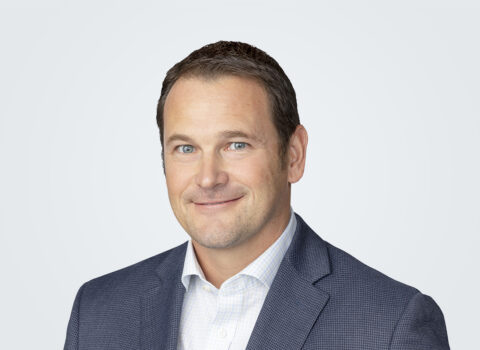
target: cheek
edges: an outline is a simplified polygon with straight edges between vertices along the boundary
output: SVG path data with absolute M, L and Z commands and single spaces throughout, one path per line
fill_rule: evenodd
M 266 170 L 265 163 L 256 159 L 247 159 L 235 163 L 228 169 L 229 177 L 250 187 L 255 187 L 262 183 L 265 176 L 269 176 L 265 174 Z
M 186 188 L 188 186 L 189 180 L 188 172 L 177 169 L 171 168 L 166 173 L 166 182 L 168 193 L 172 202 L 180 199 L 179 198 Z
M 274 170 L 268 159 L 259 156 L 258 158 L 235 164 L 235 167 L 230 168 L 230 178 L 236 182 L 239 182 L 248 187 L 254 192 L 254 195 L 258 195 L 263 197 L 262 193 L 271 190 L 272 185 L 274 184 L 276 175 Z

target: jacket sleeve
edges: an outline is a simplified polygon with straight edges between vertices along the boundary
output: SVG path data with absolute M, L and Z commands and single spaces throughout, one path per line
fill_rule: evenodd
M 449 350 L 448 339 L 444 317 L 441 310 L 432 298 L 419 292 L 412 297 L 396 325 L 390 344 L 390 350 Z
M 79 335 L 80 313 L 80 306 L 82 294 L 85 284 L 80 287 L 80 288 L 76 295 L 72 309 L 70 318 L 67 329 L 66 342 L 65 340 L 64 350 L 78 350 L 79 346 Z

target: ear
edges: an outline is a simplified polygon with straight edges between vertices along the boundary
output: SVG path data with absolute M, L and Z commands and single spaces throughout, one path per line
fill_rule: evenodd
M 306 152 L 308 141 L 308 135 L 306 129 L 302 125 L 298 125 L 295 130 L 290 139 L 288 153 L 288 183 L 294 183 L 300 180 L 303 176 L 306 158 Z

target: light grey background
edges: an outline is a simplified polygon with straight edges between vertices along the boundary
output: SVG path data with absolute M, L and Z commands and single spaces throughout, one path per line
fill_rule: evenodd
M 67 323 L 75 294 L 81 283 L 179 245 L 188 238 L 174 218 L 169 205 L 161 164 L 155 108 L 164 74 L 168 68 L 199 46 L 222 39 L 246 41 L 263 49 L 280 62 L 296 88 L 301 119 L 310 136 L 305 177 L 293 187 L 293 208 L 326 240 L 390 276 L 433 296 L 444 312 L 452 349 L 471 349 L 478 345 L 480 197 L 479 14 L 478 1 L 298 1 L 154 1 L 29 1 L 2 2 L 0 14 L 1 61 L 0 68 L 0 282 L 1 349 L 60 349 L 63 345 Z

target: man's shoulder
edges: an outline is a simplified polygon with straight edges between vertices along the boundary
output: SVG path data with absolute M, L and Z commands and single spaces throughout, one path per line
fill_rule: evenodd
M 309 265 L 329 272 L 321 275 L 321 279 L 315 284 L 317 284 L 336 293 L 357 293 L 360 295 L 368 292 L 371 296 L 378 293 L 388 295 L 393 294 L 402 295 L 408 298 L 419 292 L 417 289 L 404 283 L 398 281 L 384 273 L 368 265 L 347 252 L 326 241 L 311 228 L 309 227 L 301 217 L 297 215 L 297 219 L 300 224 L 299 230 L 304 234 L 298 236 L 298 240 L 301 241 L 297 246 L 298 255 L 305 255 L 305 260 L 309 261 Z M 310 271 L 311 276 L 318 274 Z M 312 260 L 308 257 L 316 257 Z
M 418 292 L 418 290 L 413 287 L 401 282 L 370 266 L 355 257 L 349 253 L 333 245 L 328 242 L 324 241 L 327 247 L 332 267 L 332 274 L 337 277 L 348 280 L 351 283 L 365 283 L 377 286 L 384 286 L 388 288 L 392 288 L 411 292 Z
M 401 282 L 374 268 L 369 266 L 345 251 L 327 242 L 325 242 L 328 251 L 331 268 L 331 273 L 327 276 L 320 283 L 324 289 L 339 300 L 348 300 L 353 303 L 357 302 L 360 308 L 368 306 L 369 310 L 378 309 L 378 311 L 395 308 L 399 311 L 404 309 L 411 299 L 416 295 L 420 293 L 418 289 L 405 283 Z
M 321 315 L 325 322 L 318 325 L 317 332 L 320 338 L 328 325 L 334 324 L 336 334 L 357 334 L 345 348 L 356 348 L 361 341 L 362 348 L 423 349 L 448 349 L 448 339 L 443 315 L 441 310 L 432 298 L 421 293 L 418 289 L 394 279 L 362 262 L 348 253 L 319 238 L 317 244 L 324 247 L 329 261 L 329 273 L 314 283 L 317 287 L 328 294 L 328 302 Z
M 177 261 L 181 259 L 186 249 L 187 241 L 185 243 L 158 254 L 133 264 L 92 279 L 85 283 L 81 288 L 93 294 L 109 294 L 112 296 L 115 294 L 126 294 L 133 295 L 151 288 L 158 284 L 158 271 L 163 265 L 167 265 L 173 261 Z

